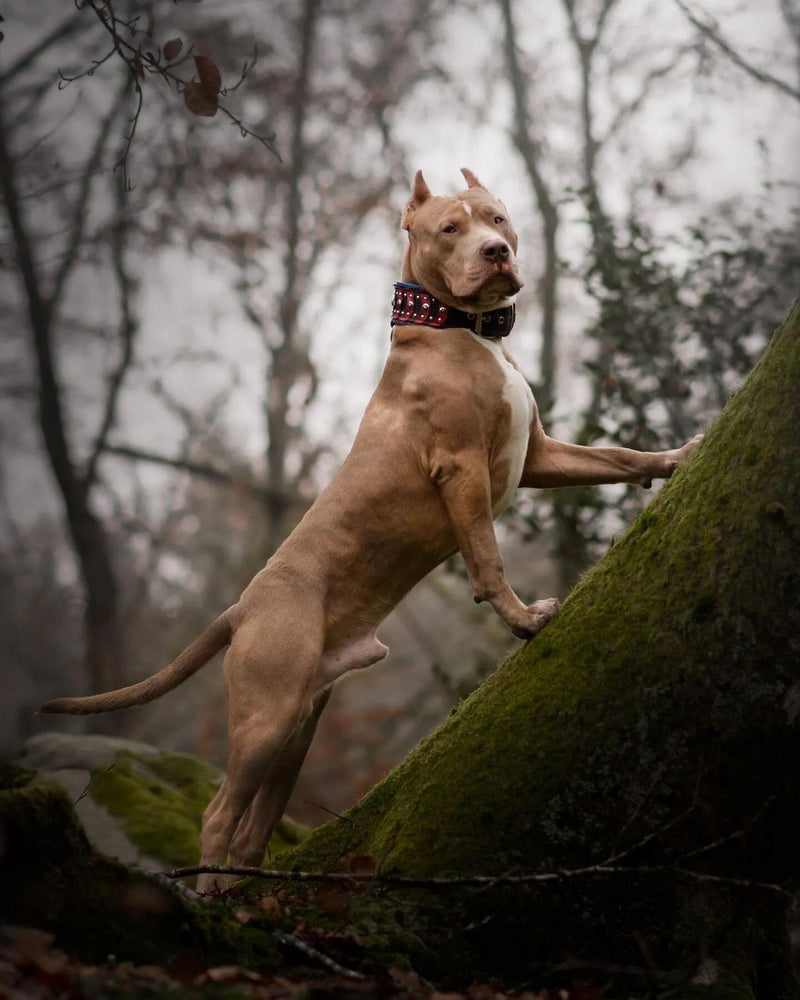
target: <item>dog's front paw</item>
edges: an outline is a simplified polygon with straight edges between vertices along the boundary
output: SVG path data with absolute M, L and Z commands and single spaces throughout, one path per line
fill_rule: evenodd
M 678 451 L 679 456 L 680 456 L 678 464 L 685 460 L 686 457 L 694 451 L 704 438 L 704 433 L 698 433 Z
M 661 469 L 658 473 L 645 475 L 639 482 L 643 488 L 649 489 L 654 478 L 669 479 L 674 472 L 697 447 L 704 438 L 704 434 L 700 433 L 696 435 L 681 448 L 661 453 Z
M 543 629 L 556 615 L 561 604 L 557 598 L 551 598 L 534 602 L 527 606 L 524 620 L 511 628 L 512 633 L 520 639 L 531 639 Z

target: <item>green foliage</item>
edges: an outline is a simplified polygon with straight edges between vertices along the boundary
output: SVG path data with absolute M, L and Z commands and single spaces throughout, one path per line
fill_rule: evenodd
M 753 366 L 785 308 L 800 288 L 800 244 L 797 239 L 797 213 L 782 227 L 739 223 L 735 218 L 701 219 L 681 239 L 659 244 L 649 226 L 634 216 L 615 232 L 608 223 L 607 238 L 595 246 L 583 274 L 586 291 L 595 303 L 594 317 L 586 327 L 585 337 L 594 344 L 593 357 L 586 364 L 591 391 L 574 438 L 579 444 L 617 444 L 647 451 L 678 447 L 710 422 Z M 559 491 L 546 503 L 537 502 L 538 526 L 555 528 L 556 552 L 575 577 L 640 511 L 646 498 L 638 486 Z

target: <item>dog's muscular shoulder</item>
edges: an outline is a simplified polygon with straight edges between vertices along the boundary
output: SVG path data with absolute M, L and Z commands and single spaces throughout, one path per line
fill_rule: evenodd
M 464 460 L 465 455 L 479 455 L 490 471 L 492 511 L 495 518 L 507 506 L 518 486 L 536 408 L 530 386 L 514 362 L 498 341 L 484 339 L 464 329 L 441 331 L 425 328 L 397 327 L 390 357 L 374 399 L 374 413 L 366 415 L 387 431 L 401 429 L 406 440 L 413 441 L 429 478 L 437 482 L 453 464 Z

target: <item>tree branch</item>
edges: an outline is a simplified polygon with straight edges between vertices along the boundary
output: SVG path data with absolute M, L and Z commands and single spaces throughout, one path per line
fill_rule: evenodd
M 86 162 L 73 208 L 69 237 L 61 265 L 56 273 L 49 296 L 48 307 L 50 314 L 49 321 L 55 315 L 68 278 L 75 264 L 84 237 L 88 215 L 88 205 L 93 180 L 100 167 L 104 150 L 114 121 L 123 106 L 129 87 L 129 81 L 124 78 L 106 115 L 102 118 L 89 156 Z
M 689 6 L 681 0 L 673 0 L 690 22 L 704 37 L 715 45 L 735 65 L 754 79 L 761 83 L 772 87 L 795 100 L 800 102 L 800 90 L 767 72 L 756 67 L 737 52 L 734 48 L 722 35 L 716 26 L 709 20 L 703 20 L 691 10 Z
M 543 225 L 544 270 L 540 281 L 539 292 L 542 309 L 542 339 L 539 364 L 539 382 L 536 393 L 541 411 L 546 417 L 554 403 L 557 362 L 556 328 L 558 271 L 557 248 L 557 234 L 559 223 L 558 209 L 552 197 L 542 169 L 543 152 L 540 140 L 535 136 L 528 109 L 526 81 L 520 65 L 516 40 L 517 34 L 510 0 L 499 0 L 504 26 L 504 45 L 506 69 L 514 104 L 514 124 L 512 138 L 521 156 L 535 195 L 537 206 Z
M 120 309 L 119 338 L 122 344 L 117 365 L 111 374 L 102 417 L 90 457 L 87 461 L 83 479 L 84 489 L 88 490 L 95 481 L 98 461 L 106 446 L 108 437 L 116 419 L 120 394 L 124 380 L 133 361 L 134 343 L 138 325 L 133 313 L 131 303 L 133 280 L 127 270 L 125 259 L 125 243 L 129 227 L 126 216 L 124 179 L 115 185 L 115 197 L 118 216 L 111 228 L 110 236 L 112 265 L 119 293 Z
M 62 43 L 83 27 L 85 22 L 83 16 L 77 12 L 66 18 L 52 31 L 19 57 L 4 73 L 0 74 L 0 86 L 8 82 L 31 65 L 35 60 L 55 44 Z
M 174 68 L 190 56 L 191 50 L 177 62 L 163 66 L 161 49 L 157 47 L 155 53 L 148 51 L 142 53 L 142 46 L 134 44 L 124 38 L 120 32 L 120 27 L 124 28 L 134 40 L 139 30 L 138 26 L 139 14 L 126 20 L 117 17 L 111 4 L 97 0 L 85 0 L 85 6 L 91 9 L 111 39 L 112 47 L 102 59 L 95 61 L 90 69 L 72 77 L 61 75 L 62 81 L 66 84 L 92 73 L 116 53 L 130 72 L 137 99 L 136 107 L 130 119 L 130 126 L 124 142 L 122 154 L 116 165 L 122 169 L 124 190 L 130 190 L 127 174 L 127 161 L 144 103 L 144 95 L 141 83 L 147 73 L 160 75 L 169 85 L 174 85 L 178 92 L 185 92 L 192 84 L 174 72 Z M 221 110 L 239 130 L 242 137 L 251 137 L 264 146 L 280 161 L 280 156 L 273 144 L 274 134 L 267 135 L 256 132 L 244 124 L 243 120 L 218 101 L 219 93 L 226 94 L 235 91 L 255 65 L 256 57 L 255 52 L 253 59 L 245 62 L 237 82 L 227 89 L 217 86 L 214 96 L 214 109 L 210 112 L 198 111 L 190 106 L 192 113 L 213 114 Z M 153 38 L 152 24 L 145 33 L 146 37 Z
M 341 965 L 300 939 L 296 935 L 277 930 L 273 932 L 280 943 L 293 947 L 307 957 L 320 964 L 335 974 L 354 980 L 360 981 L 365 979 L 364 975 Z
M 77 484 L 65 427 L 51 340 L 51 309 L 42 287 L 28 231 L 20 209 L 15 162 L 8 146 L 4 115 L 4 99 L 0 90 L 0 181 L 7 215 L 12 231 L 17 260 L 26 294 L 27 307 L 38 373 L 38 397 L 40 426 L 46 449 L 55 475 L 69 508 L 69 498 L 74 497 Z
M 295 504 L 303 508 L 309 507 L 314 500 L 298 492 L 282 490 L 277 492 L 269 487 L 263 487 L 240 475 L 186 459 L 172 457 L 125 445 L 106 444 L 103 450 L 105 454 L 112 455 L 134 461 L 141 461 L 189 473 L 216 483 L 238 489 L 242 489 L 260 498 L 277 499 L 284 503 Z
M 793 893 L 779 884 L 705 873 L 670 865 L 617 866 L 600 863 L 576 868 L 534 873 L 519 874 L 422 877 L 377 874 L 373 872 L 327 872 L 287 871 L 244 866 L 202 865 L 178 868 L 162 873 L 165 878 L 176 879 L 203 874 L 233 875 L 288 882 L 315 882 L 393 886 L 408 888 L 492 888 L 498 886 L 518 886 L 558 883 L 587 878 L 610 876 L 670 876 L 701 884 L 709 884 L 763 891 L 779 895 L 792 902 L 796 899 Z

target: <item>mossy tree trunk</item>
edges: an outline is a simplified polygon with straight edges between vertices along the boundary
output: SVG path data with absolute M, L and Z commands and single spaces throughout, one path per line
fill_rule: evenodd
M 790 884 L 799 871 L 798 820 L 800 804 L 800 313 L 799 303 L 697 451 L 625 535 L 577 586 L 554 624 L 519 650 L 393 773 L 346 816 L 324 827 L 286 858 L 298 868 L 335 867 L 342 855 L 371 854 L 382 872 L 425 875 L 550 871 L 615 860 L 630 873 L 587 876 L 524 888 L 498 886 L 489 892 L 431 891 L 414 896 L 415 937 L 427 936 L 416 958 L 433 974 L 540 973 L 567 959 L 576 970 L 640 965 L 650 976 L 686 985 L 698 972 L 707 985 L 681 986 L 670 996 L 797 997 L 797 985 L 786 963 L 785 896 L 754 883 Z M 721 876 L 730 881 L 698 880 L 678 869 Z

